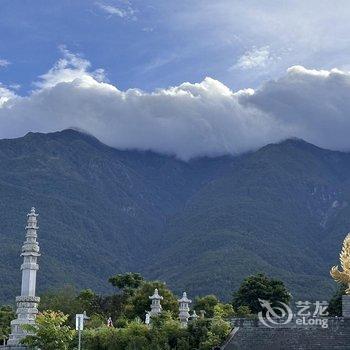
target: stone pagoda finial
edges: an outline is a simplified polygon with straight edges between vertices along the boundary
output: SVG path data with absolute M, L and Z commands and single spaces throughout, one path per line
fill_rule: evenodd
M 22 325 L 35 323 L 35 319 L 38 312 L 37 308 L 40 298 L 35 296 L 36 292 L 36 274 L 39 268 L 37 263 L 37 259 L 40 255 L 39 251 L 40 251 L 39 245 L 37 241 L 37 232 L 38 228 L 37 223 L 37 215 L 34 207 L 32 207 L 30 213 L 27 214 L 28 218 L 26 228 L 26 239 L 22 247 L 23 264 L 21 266 L 22 276 L 21 295 L 16 298 L 17 308 L 17 318 L 11 322 L 11 332 L 8 345 L 18 345 L 23 338 L 28 334 L 22 329 Z
M 29 214 L 26 215 L 28 216 L 38 216 L 38 214 L 35 214 L 35 207 L 31 207 L 31 210 Z
M 197 315 L 195 310 L 193 310 L 193 312 L 191 316 L 190 316 L 192 320 L 194 320 L 198 319 L 198 315 Z
M 180 322 L 182 327 L 187 327 L 189 316 L 190 318 L 189 309 L 189 304 L 193 303 L 191 302 L 193 301 L 187 298 L 187 293 L 185 292 L 183 292 L 183 294 L 182 298 L 178 300 L 179 306 L 179 316 Z
M 160 301 L 163 300 L 163 297 L 159 295 L 158 290 L 157 288 L 156 288 L 153 295 L 151 296 L 149 296 L 149 298 L 152 302 L 151 303 L 151 307 L 150 316 L 161 314 L 162 308 Z

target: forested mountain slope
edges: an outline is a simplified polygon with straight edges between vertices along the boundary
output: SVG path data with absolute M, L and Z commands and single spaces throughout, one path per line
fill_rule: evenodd
M 108 276 L 125 271 L 138 271 L 150 278 L 161 278 L 177 291 L 186 290 L 193 295 L 213 292 L 227 299 L 246 275 L 262 270 L 285 281 L 295 297 L 319 298 L 328 296 L 334 286 L 329 276 L 329 266 L 336 262 L 341 242 L 350 227 L 350 154 L 323 150 L 301 140 L 288 140 L 279 144 L 269 145 L 255 152 L 236 157 L 205 158 L 184 162 L 169 156 L 137 151 L 119 151 L 104 145 L 91 136 L 72 130 L 48 134 L 30 133 L 20 139 L 0 140 L 0 208 L 2 215 L 0 234 L 2 253 L 0 257 L 0 301 L 10 300 L 19 292 L 20 276 L 19 267 L 21 262 L 18 256 L 24 235 L 25 215 L 33 204 L 40 214 L 39 240 L 42 251 L 38 283 L 39 291 L 66 283 L 76 284 L 80 288 L 89 287 L 102 291 L 106 290 Z

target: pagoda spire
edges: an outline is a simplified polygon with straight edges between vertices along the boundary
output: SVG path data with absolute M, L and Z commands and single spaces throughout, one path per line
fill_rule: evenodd
M 39 266 L 37 263 L 37 259 L 40 255 L 39 245 L 37 241 L 37 232 L 38 228 L 37 223 L 37 214 L 34 207 L 32 207 L 30 213 L 27 214 L 28 220 L 27 219 L 25 242 L 23 243 L 21 256 L 23 257 L 23 263 L 21 266 L 22 276 L 21 295 L 16 298 L 17 308 L 16 314 L 17 318 L 11 322 L 11 332 L 8 345 L 15 345 L 19 344 L 21 339 L 27 335 L 25 331 L 22 329 L 22 325 L 29 324 L 34 324 L 38 309 L 37 309 L 40 298 L 35 296 L 36 292 L 36 276 Z

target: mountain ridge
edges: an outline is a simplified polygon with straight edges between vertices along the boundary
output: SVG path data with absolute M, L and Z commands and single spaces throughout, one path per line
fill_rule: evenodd
M 330 294 L 335 287 L 326 270 L 336 261 L 342 238 L 350 225 L 350 153 L 325 150 L 301 140 L 289 139 L 236 157 L 230 156 L 197 158 L 186 162 L 173 157 L 148 151 L 117 150 L 102 143 L 92 135 L 70 129 L 47 134 L 29 132 L 23 138 L 0 140 L 0 210 L 6 217 L 0 235 L 0 242 L 7 250 L 0 260 L 0 300 L 10 300 L 19 288 L 19 251 L 24 235 L 25 213 L 35 203 L 40 214 L 40 229 L 39 236 L 43 254 L 38 283 L 39 291 L 66 283 L 72 283 L 81 288 L 92 287 L 101 292 L 108 291 L 107 280 L 110 275 L 120 272 L 139 271 L 149 278 L 161 278 L 177 291 L 185 289 L 194 295 L 214 292 L 226 300 L 247 274 L 262 271 L 284 280 L 296 296 L 324 297 Z

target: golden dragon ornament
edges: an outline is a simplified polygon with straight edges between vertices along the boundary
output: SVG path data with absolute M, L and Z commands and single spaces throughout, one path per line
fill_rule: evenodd
M 345 291 L 347 295 L 350 295 L 350 233 L 348 233 L 343 242 L 342 251 L 341 249 L 340 256 L 340 260 L 342 271 L 339 270 L 338 266 L 333 266 L 330 271 L 330 273 L 334 280 L 339 283 L 344 284 L 348 287 Z

